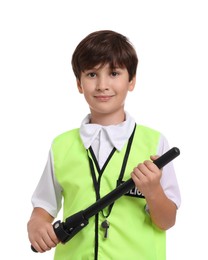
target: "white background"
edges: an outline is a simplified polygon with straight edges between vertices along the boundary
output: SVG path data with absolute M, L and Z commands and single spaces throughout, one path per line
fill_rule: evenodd
M 1 254 L 6 259 L 52 259 L 52 252 L 41 254 L 34 254 L 30 249 L 26 227 L 32 209 L 30 198 L 44 168 L 51 142 L 56 135 L 77 126 L 88 111 L 82 95 L 78 93 L 70 64 L 72 52 L 81 39 L 93 31 L 103 29 L 115 30 L 127 36 L 136 48 L 140 62 L 138 67 L 137 84 L 135 91 L 129 94 L 126 104 L 126 110 L 130 112 L 138 122 L 160 130 L 167 138 L 171 146 L 178 146 L 182 154 L 174 161 L 182 197 L 182 203 L 175 226 L 167 232 L 167 260 L 198 259 L 208 259 L 207 246 L 207 177 L 208 171 L 206 166 L 208 146 L 207 135 L 208 129 L 207 122 L 208 52 L 207 26 L 208 21 L 206 1 L 178 0 L 137 1 L 129 0 L 82 1 L 24 0 L 6 0 L 0 2 L 0 156 L 1 186 L 0 190 L 1 210 Z M 142 239 L 142 234 L 138 234 L 138 239 Z

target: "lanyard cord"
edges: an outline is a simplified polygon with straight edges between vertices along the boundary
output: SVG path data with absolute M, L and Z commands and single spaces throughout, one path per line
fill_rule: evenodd
M 100 192 L 99 194 L 100 187 L 100 183 L 102 174 L 108 163 L 116 150 L 116 148 L 114 147 L 104 165 L 102 169 L 100 170 L 97 160 L 93 151 L 91 147 L 90 146 L 89 150 L 92 156 L 93 160 L 92 162 L 92 160 L 88 154 L 89 161 L 91 174 L 96 195 L 96 200 L 99 200 L 100 198 Z M 122 165 L 116 187 L 117 187 L 121 184 L 125 171 L 128 159 L 130 152 L 131 146 L 133 141 L 134 135 L 136 128 L 136 123 L 133 131 L 129 139 L 124 157 Z M 114 201 L 112 204 L 108 206 L 108 212 L 105 216 L 103 210 L 101 211 L 103 216 L 103 217 L 107 218 L 110 214 L 114 204 Z M 98 180 L 96 180 L 96 176 L 95 171 L 93 164 L 93 161 L 95 162 L 95 165 L 99 174 Z

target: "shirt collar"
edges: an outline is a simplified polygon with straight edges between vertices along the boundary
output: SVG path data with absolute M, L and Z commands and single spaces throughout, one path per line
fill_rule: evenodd
M 80 128 L 80 135 L 83 143 L 86 149 L 87 149 L 91 146 L 95 139 L 99 137 L 99 135 L 100 131 L 104 131 L 107 135 L 109 140 L 113 147 L 120 151 L 123 147 L 131 135 L 133 131 L 135 125 L 135 121 L 126 111 L 126 120 L 123 122 L 119 124 L 115 125 L 104 126 L 96 124 L 92 124 L 88 122 L 90 122 L 90 114 L 85 117 L 82 122 Z

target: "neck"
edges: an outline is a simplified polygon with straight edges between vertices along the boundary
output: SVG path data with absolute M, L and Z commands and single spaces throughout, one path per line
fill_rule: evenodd
M 122 123 L 124 120 L 125 122 L 125 113 L 124 110 L 121 114 L 121 112 L 118 113 L 116 112 L 112 114 L 112 112 L 109 116 L 109 114 L 100 114 L 92 113 L 92 110 L 91 112 L 90 123 L 98 124 L 101 125 L 105 126 L 112 125 L 116 125 Z

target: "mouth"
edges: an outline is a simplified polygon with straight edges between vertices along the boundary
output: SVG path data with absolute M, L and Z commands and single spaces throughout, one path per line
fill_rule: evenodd
M 97 95 L 95 96 L 94 96 L 98 101 L 105 102 L 109 101 L 113 96 L 114 95 Z

